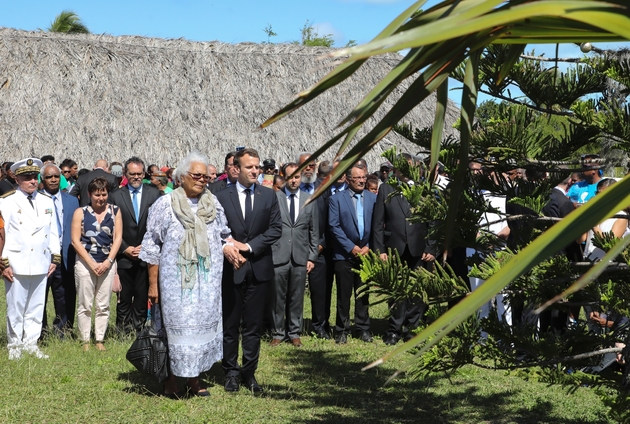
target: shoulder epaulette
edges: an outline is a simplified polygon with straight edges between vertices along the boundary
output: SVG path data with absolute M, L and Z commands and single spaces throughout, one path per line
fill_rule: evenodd
M 13 190 L 12 190 L 0 196 L 0 198 L 5 198 L 17 192 L 16 191 L 15 189 Z

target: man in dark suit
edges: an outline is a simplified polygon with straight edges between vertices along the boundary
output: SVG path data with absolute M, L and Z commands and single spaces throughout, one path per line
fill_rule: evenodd
M 53 200 L 56 223 L 60 237 L 61 253 L 61 263 L 48 278 L 46 293 L 52 289 L 53 299 L 56 317 L 53 322 L 54 331 L 60 336 L 64 336 L 66 331 L 71 331 L 74 323 L 76 300 L 76 292 L 74 274 L 74 266 L 76 255 L 71 243 L 71 224 L 74 212 L 79 206 L 78 199 L 60 190 L 61 169 L 51 163 L 43 166 L 40 174 L 43 187 L 43 193 L 50 196 Z M 46 294 L 42 324 L 42 329 L 46 331 L 47 325 L 46 302 L 48 297 Z
M 545 216 L 557 218 L 564 218 L 575 210 L 575 205 L 566 195 L 572 183 L 575 179 L 573 174 L 562 181 L 550 191 L 548 203 L 543 207 L 542 212 Z M 559 333 L 563 332 L 566 328 L 567 318 L 567 313 L 559 310 L 555 311 L 548 309 L 539 314 L 541 332 L 547 331 L 550 327 Z M 563 250 L 557 253 L 566 255 L 569 261 L 580 262 L 584 260 L 584 257 L 581 244 L 575 241 L 571 241 Z M 570 314 L 571 318 L 579 316 L 580 306 L 570 308 Z
M 332 260 L 332 252 L 328 245 L 328 199 L 334 191 L 342 191 L 345 187 L 345 174 L 342 179 L 338 181 L 330 188 L 320 195 L 316 200 L 318 219 L 318 231 L 319 235 L 318 254 L 314 269 L 308 275 L 309 287 L 311 303 L 312 325 L 315 335 L 320 338 L 329 339 L 331 330 L 329 322 L 331 303 L 332 290 L 334 279 L 334 268 Z M 332 164 L 328 161 L 323 161 L 319 166 L 317 178 L 313 184 L 305 181 L 311 181 L 315 165 L 314 161 L 302 171 L 302 181 L 300 189 L 312 195 L 332 170 Z M 297 159 L 300 165 L 306 161 L 311 155 L 310 153 L 301 153 Z
M 224 264 L 222 289 L 223 303 L 223 367 L 226 374 L 225 390 L 230 392 L 239 390 L 239 373 L 242 382 L 247 388 L 256 393 L 262 391 L 254 376 L 258 363 L 266 294 L 268 286 L 274 278 L 274 271 L 271 247 L 282 235 L 282 225 L 277 196 L 275 192 L 256 184 L 260 163 L 259 155 L 254 149 L 244 149 L 235 154 L 233 162 L 238 172 L 237 182 L 216 193 L 216 197 L 222 205 L 231 231 L 232 238 L 224 248 L 223 252 L 226 257 Z M 238 360 L 239 334 L 242 337 L 243 364 L 239 367 Z M 237 263 L 234 257 L 235 251 L 243 256 L 244 260 Z
M 90 202 L 90 198 L 88 192 L 88 186 L 95 178 L 102 177 L 106 179 L 109 183 L 109 198 L 111 198 L 112 193 L 118 189 L 118 181 L 117 177 L 110 173 L 108 169 L 108 162 L 102 159 L 98 159 L 95 164 L 93 170 L 79 177 L 70 194 L 79 198 L 80 206 L 82 207 L 87 206 Z
M 234 157 L 237 152 L 230 152 L 225 156 L 224 169 L 224 173 L 225 177 L 217 180 L 209 185 L 209 190 L 214 194 L 230 185 L 235 184 L 238 178 L 239 173 L 237 169 L 234 165 Z
M 304 294 L 307 274 L 311 272 L 317 259 L 319 238 L 318 231 L 317 207 L 316 203 L 311 203 L 305 206 L 309 194 L 300 190 L 301 174 L 297 174 L 287 179 L 285 188 L 276 192 L 278 199 L 282 221 L 282 236 L 272 247 L 273 259 L 275 274 L 271 292 L 271 299 L 273 323 L 273 338 L 271 345 L 276 346 L 287 339 L 296 347 L 302 347 L 300 336 L 302 329 Z M 288 163 L 283 168 L 283 175 L 290 176 L 298 169 L 297 163 Z
M 386 260 L 388 249 L 396 250 L 402 259 L 412 270 L 420 266 L 431 269 L 436 257 L 435 243 L 427 243 L 427 225 L 423 223 L 411 223 L 407 220 L 410 215 L 410 204 L 401 194 L 397 195 L 390 199 L 390 195 L 396 190 L 389 183 L 383 183 L 379 188 L 372 220 L 372 248 L 375 252 L 380 253 L 381 259 Z M 389 319 L 389 326 L 384 342 L 389 345 L 394 345 L 402 338 L 407 339 L 413 336 L 411 331 L 418 326 L 428 306 L 419 299 L 408 299 L 396 305 L 390 304 L 391 315 Z
M 355 326 L 358 332 L 358 337 L 365 342 L 372 342 L 368 309 L 369 300 L 367 295 L 357 296 L 356 292 L 362 285 L 361 279 L 355 271 L 360 266 L 359 255 L 364 255 L 368 253 L 371 234 L 372 214 L 377 195 L 365 189 L 367 171 L 362 164 L 356 164 L 345 172 L 348 185 L 348 189 L 329 197 L 329 223 L 335 273 L 335 279 L 337 286 L 337 313 L 335 330 L 337 343 L 342 344 L 346 343 L 350 327 L 350 302 L 353 290 L 355 294 Z
M 147 314 L 148 290 L 148 276 L 146 263 L 138 258 L 145 233 L 149 208 L 158 199 L 161 194 L 160 190 L 142 183 L 145 173 L 145 164 L 140 158 L 133 156 L 125 162 L 123 172 L 128 181 L 127 185 L 109 195 L 110 203 L 118 206 L 120 211 L 123 223 L 122 243 L 117 256 L 118 273 L 122 288 L 117 306 L 116 317 L 117 328 L 124 333 L 134 330 L 139 331 L 143 328 Z

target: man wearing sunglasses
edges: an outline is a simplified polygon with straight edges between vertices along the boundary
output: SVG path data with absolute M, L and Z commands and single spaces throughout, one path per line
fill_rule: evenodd
M 122 289 L 117 305 L 116 318 L 116 327 L 123 333 L 141 330 L 146 322 L 148 298 L 148 273 L 146 263 L 139 259 L 141 244 L 145 233 L 149 208 L 161 195 L 160 189 L 142 183 L 145 175 L 145 164 L 140 158 L 134 156 L 126 161 L 123 168 L 124 176 L 128 179 L 128 184 L 111 194 L 109 199 L 111 203 L 118 206 L 122 215 L 123 227 L 122 242 L 117 257 L 118 273 Z

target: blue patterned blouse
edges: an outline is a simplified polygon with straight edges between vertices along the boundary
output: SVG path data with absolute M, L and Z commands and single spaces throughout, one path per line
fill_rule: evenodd
M 116 214 L 118 210 L 117 206 L 108 204 L 105 216 L 99 225 L 94 211 L 90 205 L 83 207 L 83 217 L 82 224 L 81 243 L 94 260 L 98 263 L 105 261 L 109 255 L 113 240 L 113 234 Z

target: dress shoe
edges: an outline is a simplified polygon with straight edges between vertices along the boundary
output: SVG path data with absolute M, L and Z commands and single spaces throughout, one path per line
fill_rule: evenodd
M 271 345 L 269 346 L 275 347 L 279 346 L 282 342 L 282 341 L 283 340 L 274 338 L 269 344 Z
M 330 335 L 324 330 L 318 330 L 315 336 L 322 339 L 329 340 L 330 339 Z
M 347 342 L 347 335 L 344 333 L 339 333 L 335 338 L 336 345 L 337 344 L 346 344 Z
M 396 345 L 399 340 L 400 340 L 400 336 L 394 333 L 391 333 L 387 335 L 384 341 L 385 344 L 389 346 L 391 346 Z
M 252 376 L 244 378 L 243 385 L 252 392 L 256 394 L 262 393 L 264 391 L 263 390 L 259 385 L 256 380 L 254 376 Z
M 405 332 L 403 336 L 403 341 L 406 342 L 412 339 L 416 334 L 412 332 Z
M 236 376 L 227 376 L 226 379 L 224 387 L 226 392 L 236 392 L 239 390 L 239 386 L 238 377 Z
M 368 331 L 361 331 L 359 335 L 359 339 L 367 343 L 371 343 L 373 340 L 371 333 Z
M 294 347 L 298 347 L 298 348 L 303 346 L 303 345 L 299 337 L 297 338 L 295 338 L 291 339 L 291 342 Z

